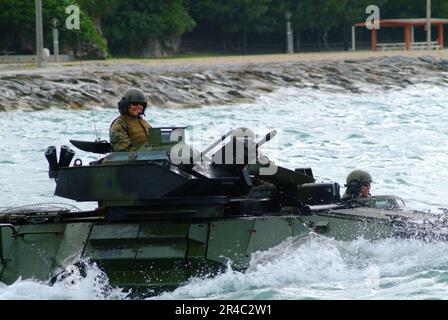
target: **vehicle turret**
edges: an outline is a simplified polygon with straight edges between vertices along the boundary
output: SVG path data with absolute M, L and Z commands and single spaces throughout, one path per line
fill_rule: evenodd
M 71 140 L 72 144 L 84 151 L 107 154 L 104 158 L 84 166 L 80 160 L 75 160 L 75 165 L 70 167 L 66 161 L 58 161 L 64 165 L 52 166 L 55 147 L 50 147 L 52 158 L 48 156 L 50 167 L 50 177 L 55 178 L 56 186 L 55 195 L 77 201 L 95 201 L 113 215 L 120 215 L 124 212 L 128 215 L 137 212 L 158 217 L 170 214 L 183 215 L 187 212 L 196 217 L 252 214 L 247 208 L 265 206 L 267 211 L 271 208 L 294 207 L 298 210 L 300 206 L 298 191 L 300 186 L 314 182 L 311 169 L 294 171 L 277 165 L 260 152 L 260 147 L 278 134 L 274 130 L 257 142 L 252 131 L 246 128 L 240 128 L 229 131 L 201 152 L 186 143 L 184 127 L 151 128 L 149 143 L 134 152 L 113 152 L 107 142 L 87 142 Z M 254 197 L 254 190 L 264 189 L 270 190 L 269 197 L 262 199 Z

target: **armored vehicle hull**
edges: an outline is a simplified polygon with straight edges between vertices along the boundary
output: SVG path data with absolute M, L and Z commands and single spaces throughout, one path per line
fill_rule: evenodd
M 146 296 L 174 289 L 191 278 L 217 274 L 231 265 L 234 269 L 243 270 L 248 267 L 252 253 L 269 249 L 292 237 L 305 237 L 312 233 L 317 233 L 340 240 L 349 241 L 361 237 L 371 240 L 395 237 L 419 239 L 427 241 L 447 241 L 448 231 L 443 227 L 422 226 L 420 221 L 437 218 L 422 213 L 396 212 L 372 208 L 322 209 L 307 215 L 275 215 L 206 219 L 187 219 L 175 221 L 166 220 L 121 222 L 111 223 L 105 221 L 94 212 L 77 212 L 82 218 L 73 218 L 74 214 L 60 214 L 58 222 L 49 217 L 46 223 L 4 223 L 0 224 L 1 246 L 0 282 L 11 284 L 19 278 L 52 282 L 65 275 L 72 265 L 81 267 L 95 263 L 105 272 L 111 285 L 130 290 L 136 296 Z
M 312 232 L 342 240 L 351 240 L 361 237 L 372 240 L 394 237 L 420 239 L 426 241 L 446 241 L 448 236 L 447 223 L 443 218 L 426 213 L 405 211 L 399 198 L 388 196 L 379 196 L 360 201 L 341 202 L 339 194 L 339 185 L 335 183 L 316 184 L 310 168 L 291 170 L 275 166 L 271 161 L 260 161 L 259 147 L 275 134 L 271 133 L 257 143 L 246 137 L 238 141 L 234 131 L 222 137 L 219 142 L 227 138 L 233 141 L 216 152 L 210 159 L 205 155 L 211 147 L 202 152 L 192 152 L 182 159 L 195 160 L 189 163 L 173 160 L 173 148 L 178 147 L 185 152 L 193 149 L 182 142 L 183 132 L 176 134 L 176 142 L 169 138 L 177 128 L 155 128 L 152 132 L 150 144 L 138 152 L 113 153 L 107 143 L 86 143 L 75 141 L 75 145 L 90 152 L 109 153 L 105 158 L 85 166 L 78 160 L 70 167 L 74 152 L 67 147 L 62 148 L 59 162 L 55 154 L 56 148 L 49 148 L 46 155 L 50 165 L 49 176 L 56 180 L 56 195 L 78 201 L 98 201 L 98 208 L 90 212 L 59 206 L 44 206 L 13 208 L 0 213 L 0 282 L 11 284 L 19 278 L 53 282 L 68 275 L 72 266 L 77 266 L 82 270 L 85 265 L 95 263 L 105 272 L 111 285 L 130 290 L 135 296 L 146 296 L 175 288 L 193 277 L 213 275 L 230 267 L 240 270 L 248 268 L 252 253 L 269 249 L 292 237 L 308 237 Z M 228 148 L 235 151 L 240 145 L 243 156 L 232 154 L 231 163 L 225 162 Z M 275 168 L 263 176 L 260 171 Z M 254 153 L 249 153 L 252 145 Z

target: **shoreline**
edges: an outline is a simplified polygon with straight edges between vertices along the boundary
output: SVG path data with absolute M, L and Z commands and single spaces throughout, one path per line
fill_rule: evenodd
M 242 55 L 199 57 L 175 58 L 155 58 L 141 59 L 113 58 L 105 60 L 88 60 L 82 61 L 76 60 L 68 62 L 56 63 L 55 62 L 49 63 L 47 68 L 39 69 L 32 65 L 24 63 L 9 63 L 0 64 L 0 75 L 46 73 L 58 72 L 62 69 L 68 72 L 82 72 L 82 68 L 94 68 L 98 71 L 105 71 L 112 66 L 116 67 L 121 66 L 128 67 L 138 65 L 146 67 L 152 67 L 155 69 L 166 69 L 171 72 L 172 67 L 184 67 L 189 68 L 200 67 L 213 68 L 214 66 L 229 67 L 234 66 L 238 67 L 273 63 L 314 62 L 333 62 L 349 60 L 357 61 L 399 56 L 412 58 L 427 57 L 428 56 L 439 59 L 448 59 L 448 49 L 443 50 L 401 51 L 339 51 L 284 54 Z
M 73 62 L 42 69 L 33 68 L 14 70 L 5 70 L 5 65 L 0 65 L 0 111 L 21 110 L 41 110 L 53 107 L 64 109 L 86 109 L 93 105 L 114 108 L 122 93 L 129 87 L 139 87 L 147 94 L 149 105 L 170 108 L 179 108 L 233 104 L 253 101 L 263 94 L 285 87 L 308 88 L 336 93 L 340 92 L 360 94 L 382 90 L 394 90 L 421 83 L 425 84 L 448 86 L 448 50 L 441 51 L 401 52 L 357 52 L 281 55 L 243 56 L 232 56 L 200 58 L 135 60 L 126 59 L 82 62 L 82 66 Z

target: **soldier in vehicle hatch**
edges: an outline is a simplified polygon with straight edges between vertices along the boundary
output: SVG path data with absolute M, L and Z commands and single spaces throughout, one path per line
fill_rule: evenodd
M 371 175 L 367 172 L 362 170 L 355 170 L 348 175 L 346 183 L 346 191 L 342 198 L 343 201 L 354 200 L 362 198 L 367 198 L 371 197 L 370 191 L 372 179 Z
M 147 100 L 145 94 L 140 89 L 134 88 L 129 88 L 124 94 L 118 104 L 118 109 L 121 115 L 113 121 L 110 127 L 110 142 L 113 151 L 118 152 L 135 151 L 148 142 L 149 138 L 149 131 L 151 128 L 150 124 L 143 118 L 147 105 Z

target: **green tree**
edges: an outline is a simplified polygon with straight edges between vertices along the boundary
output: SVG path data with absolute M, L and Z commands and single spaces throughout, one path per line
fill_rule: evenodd
M 44 47 L 52 48 L 52 20 L 55 18 L 60 21 L 60 40 L 61 52 L 81 53 L 85 55 L 92 55 L 96 57 L 100 56 L 104 57 L 107 51 L 105 40 L 97 33 L 91 20 L 82 10 L 80 14 L 80 29 L 79 33 L 65 29 L 65 21 L 67 17 L 65 10 L 70 4 L 77 4 L 76 2 L 65 0 L 44 0 L 43 6 Z M 0 0 L 0 48 L 5 48 L 19 52 L 30 54 L 35 53 L 35 5 L 34 1 L 24 0 Z M 82 52 L 78 52 L 80 46 Z
M 278 21 L 282 21 L 281 24 L 285 21 L 285 15 L 287 12 L 291 14 L 291 20 L 295 35 L 296 35 L 296 48 L 300 48 L 300 44 L 301 34 L 315 34 L 319 48 L 322 39 L 326 47 L 328 47 L 327 43 L 328 33 L 331 30 L 335 28 L 340 28 L 343 23 L 343 18 L 348 0 L 320 0 L 317 4 L 315 0 L 274 0 L 273 5 L 271 10 L 276 17 Z
M 77 1 L 82 9 L 92 20 L 99 34 L 103 36 L 102 25 L 102 21 L 103 17 L 107 17 L 115 14 L 119 14 L 117 10 L 120 2 L 120 0 L 77 0 Z
M 184 5 L 183 0 L 153 0 L 149 1 L 133 0 L 119 0 L 116 8 L 116 12 L 106 13 L 102 18 L 102 27 L 113 53 L 142 55 L 149 56 L 161 56 L 173 54 L 176 52 L 180 35 L 194 28 L 195 23 L 188 13 Z
M 33 53 L 35 45 L 35 13 L 34 2 L 23 0 L 7 1 L 9 0 L 0 0 L 0 48 L 3 50 L 7 49 L 27 53 Z
M 342 34 L 346 49 L 348 49 L 348 44 L 350 29 L 355 22 L 364 21 L 367 17 L 365 11 L 367 7 L 372 3 L 371 0 L 320 0 L 318 6 L 314 0 L 287 0 L 288 6 L 292 13 L 294 28 L 297 34 L 304 31 L 317 35 L 316 41 L 320 49 L 321 40 L 328 50 L 329 31 L 334 30 L 338 34 Z M 387 0 L 376 0 L 374 4 L 381 6 Z
M 383 18 L 422 18 L 426 17 L 426 0 L 388 0 L 383 6 L 381 6 Z M 448 14 L 448 2 L 445 0 L 432 0 L 432 16 L 438 18 L 445 18 Z
M 354 23 L 365 21 L 368 16 L 365 11 L 368 6 L 372 4 L 372 0 L 345 0 L 345 4 L 344 9 L 341 15 L 342 30 L 344 35 L 344 40 L 346 49 L 348 49 L 348 41 L 351 28 Z M 383 9 L 388 0 L 376 0 L 375 3 L 380 9 L 380 17 L 383 18 Z
M 272 30 L 273 21 L 271 17 L 267 15 L 271 0 L 223 0 L 219 1 L 213 0 L 191 0 L 190 7 L 193 16 L 196 20 L 207 24 L 221 34 L 224 48 L 229 45 L 234 49 L 246 50 L 247 36 L 250 32 L 258 33 L 265 32 Z M 237 40 L 237 46 L 231 38 L 236 36 Z

